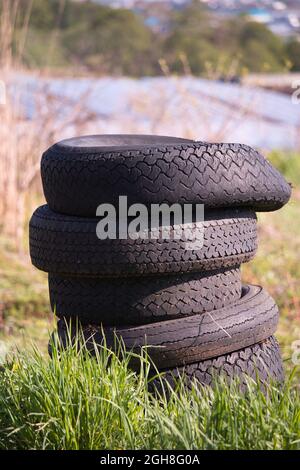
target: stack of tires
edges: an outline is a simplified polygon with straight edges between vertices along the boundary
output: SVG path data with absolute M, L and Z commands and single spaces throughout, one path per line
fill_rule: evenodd
M 69 139 L 55 144 L 43 154 L 41 167 L 43 186 L 47 204 L 34 212 L 30 222 L 30 250 L 32 262 L 36 267 L 49 273 L 49 286 L 51 306 L 58 318 L 58 332 L 62 344 L 67 344 L 66 320 L 79 320 L 89 349 L 103 343 L 103 332 L 108 346 L 113 348 L 117 338 L 121 338 L 127 349 L 137 352 L 146 344 L 148 353 L 159 371 L 164 371 L 170 379 L 183 371 L 187 379 L 195 378 L 209 385 L 215 374 L 224 374 L 229 378 L 247 375 L 265 382 L 269 380 L 283 381 L 282 364 L 278 344 L 274 336 L 278 320 L 278 310 L 274 301 L 262 287 L 241 283 L 241 264 L 254 258 L 257 247 L 257 221 L 255 211 L 276 211 L 289 200 L 291 190 L 281 174 L 259 153 L 247 146 L 238 144 L 212 144 L 170 137 L 148 136 L 111 136 L 107 135 Z M 187 248 L 185 239 L 179 237 L 161 238 L 98 238 L 96 210 L 101 203 L 118 207 L 120 195 L 127 197 L 128 207 L 139 202 L 149 208 L 154 204 L 204 204 L 205 214 L 202 245 Z M 199 222 L 194 220 L 192 226 L 196 232 Z M 170 232 L 178 230 L 178 226 L 171 225 Z

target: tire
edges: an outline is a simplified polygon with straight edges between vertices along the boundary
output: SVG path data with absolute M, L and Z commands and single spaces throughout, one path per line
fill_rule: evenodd
M 273 334 L 276 330 L 279 315 L 277 306 L 264 289 L 258 286 L 246 286 L 243 290 L 242 298 L 231 305 L 215 311 L 198 314 L 184 318 L 145 325 L 132 327 L 111 327 L 91 326 L 83 327 L 83 332 L 88 348 L 93 352 L 95 344 L 99 345 L 103 344 L 103 331 L 107 346 L 112 349 L 119 348 L 119 339 L 123 342 L 126 349 L 139 354 L 143 346 L 147 346 L 147 350 L 151 359 L 157 368 L 161 369 L 185 365 L 226 354 L 246 347 L 264 340 Z M 58 331 L 62 345 L 67 345 L 66 325 L 65 321 L 58 321 Z M 135 366 L 135 361 L 133 357 L 131 365 Z
M 179 377 L 183 377 L 184 382 L 187 387 L 191 388 L 193 382 L 197 381 L 204 385 L 213 386 L 217 377 L 222 377 L 229 383 L 234 379 L 239 379 L 239 385 L 242 391 L 247 391 L 247 376 L 262 384 L 274 383 L 283 384 L 284 380 L 284 374 L 279 345 L 275 337 L 271 337 L 261 342 L 231 353 L 214 358 L 188 365 L 184 367 L 165 370 L 161 370 L 162 376 L 161 380 L 156 378 L 150 382 L 150 389 L 155 389 L 161 392 L 161 387 L 162 383 L 166 382 L 174 388 Z
M 195 271 L 209 271 L 221 268 L 229 268 L 234 267 L 253 258 L 257 247 L 257 237 L 256 216 L 254 212 L 247 210 L 219 210 L 205 216 L 208 220 L 196 226 L 204 228 L 203 248 L 196 247 L 187 247 L 186 238 L 174 239 L 174 235 L 183 226 L 171 227 L 171 239 L 142 239 L 134 240 L 129 238 L 125 240 L 115 239 L 99 240 L 96 235 L 96 228 L 98 220 L 61 215 L 50 210 L 48 206 L 42 206 L 34 212 L 30 222 L 30 252 L 33 265 L 43 271 L 59 274 L 101 277 L 177 273 Z
M 206 273 L 191 273 L 168 276 L 158 276 L 134 278 L 104 279 L 78 278 L 64 277 L 49 273 L 49 287 L 51 307 L 58 317 L 71 318 L 77 317 L 82 324 L 90 323 L 108 325 L 122 325 L 127 324 L 138 325 L 183 317 L 221 308 L 232 303 L 240 298 L 242 290 L 240 269 L 224 270 Z
M 43 155 L 41 165 L 43 188 L 47 202 L 52 210 L 65 214 L 94 217 L 98 206 L 103 203 L 110 203 L 117 207 L 119 195 L 127 195 L 129 204 L 142 203 L 148 206 L 153 203 L 181 203 L 205 204 L 205 208 L 236 207 L 249 207 L 256 211 L 270 211 L 279 209 L 290 199 L 291 189 L 283 177 L 265 158 L 252 148 L 242 144 L 216 144 L 155 136 L 135 136 L 118 135 L 114 136 L 90 136 L 65 140 L 50 147 Z

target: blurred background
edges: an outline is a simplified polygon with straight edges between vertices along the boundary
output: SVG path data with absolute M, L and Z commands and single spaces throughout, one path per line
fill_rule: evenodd
M 300 0 L 242 0 L 0 0 L 0 361 L 11 348 L 28 348 L 32 341 L 45 351 L 49 331 L 54 326 L 48 299 L 46 276 L 31 267 L 28 252 L 28 220 L 33 209 L 43 202 L 39 170 L 42 152 L 55 141 L 80 134 L 107 133 L 155 133 L 209 141 L 242 142 L 257 147 L 283 172 L 294 188 L 291 203 L 279 212 L 259 215 L 260 241 L 258 257 L 242 269 L 246 282 L 262 283 L 277 300 L 281 310 L 279 337 L 287 367 L 293 367 L 290 358 L 295 340 L 300 340 L 300 96 Z

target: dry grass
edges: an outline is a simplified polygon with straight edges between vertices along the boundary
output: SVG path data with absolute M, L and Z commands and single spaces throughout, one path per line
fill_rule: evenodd
M 4 103 L 0 105 L 0 137 L 1 141 L 0 154 L 0 214 L 1 226 L 3 234 L 15 242 L 16 247 L 22 252 L 26 212 L 30 212 L 37 194 L 41 194 L 40 171 L 40 160 L 42 151 L 57 140 L 61 139 L 70 128 L 76 133 L 82 133 L 86 122 L 91 120 L 90 113 L 85 110 L 86 93 L 73 107 L 69 106 L 64 108 L 64 99 L 53 95 L 48 84 L 41 87 L 35 97 L 33 118 L 28 119 L 21 92 L 15 84 L 14 80 L 18 75 L 26 73 L 21 60 L 27 33 L 31 7 L 30 2 L 16 43 L 15 32 L 15 26 L 19 4 L 19 0 L 3 0 L 0 22 L 1 53 L 0 58 L 1 76 L 6 94 Z M 14 56 L 12 52 L 14 42 L 17 52 Z M 61 109 L 65 111 L 62 116 Z
M 0 215 L 3 233 L 7 236 L 12 237 L 19 249 L 22 249 L 23 234 L 25 223 L 26 209 L 30 211 L 33 206 L 32 202 L 36 194 L 41 194 L 40 173 L 40 161 L 43 150 L 58 140 L 62 138 L 69 127 L 73 128 L 75 133 L 81 134 L 88 114 L 83 112 L 84 100 L 68 111 L 62 119 L 57 118 L 58 109 L 62 104 L 60 99 L 52 95 L 47 86 L 36 96 L 35 109 L 35 118 L 30 120 L 26 118 L 25 111 L 22 104 L 21 97 L 16 89 L 12 94 L 10 89 L 11 79 L 8 75 L 6 80 L 7 94 L 6 104 L 0 107 L 0 138 L 2 142 L 0 152 Z

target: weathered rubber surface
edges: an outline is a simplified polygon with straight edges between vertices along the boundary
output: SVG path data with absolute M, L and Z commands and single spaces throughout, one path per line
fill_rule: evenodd
M 58 317 L 71 318 L 77 317 L 82 324 L 93 323 L 107 325 L 138 325 L 183 317 L 219 309 L 236 301 L 241 297 L 242 289 L 240 268 L 204 273 L 192 273 L 164 276 L 138 277 L 110 279 L 82 278 L 65 277 L 49 273 L 49 287 L 51 306 Z
M 258 286 L 244 286 L 241 299 L 231 305 L 215 311 L 198 314 L 184 318 L 137 326 L 127 327 L 101 327 L 93 325 L 83 327 L 83 333 L 88 347 L 92 353 L 95 348 L 95 343 L 99 345 L 103 344 L 103 331 L 108 348 L 118 348 L 118 339 L 122 340 L 127 350 L 140 353 L 142 347 L 147 345 L 147 350 L 156 367 L 160 369 L 185 365 L 226 354 L 246 347 L 261 341 L 272 335 L 276 330 L 279 315 L 277 307 L 273 300 L 264 289 Z M 66 321 L 58 321 L 58 332 L 63 346 L 66 344 Z
M 193 225 L 204 229 L 203 248 L 188 246 L 186 239 L 174 239 L 174 233 L 183 226 L 171 227 L 171 239 L 140 239 L 136 240 L 128 239 L 124 240 L 114 239 L 99 240 L 96 235 L 96 226 L 99 219 L 92 219 L 67 216 L 53 212 L 46 205 L 38 208 L 34 213 L 30 221 L 29 231 L 31 260 L 34 266 L 44 271 L 58 274 L 96 276 L 118 276 L 175 273 L 194 271 L 209 271 L 226 267 L 234 267 L 253 258 L 257 248 L 257 231 L 256 216 L 254 212 L 246 209 L 231 209 L 215 211 L 211 214 L 207 212 L 205 216 L 207 220 L 203 223 Z M 192 232 L 200 236 L 200 230 Z
M 185 384 L 189 389 L 194 381 L 196 381 L 209 386 L 213 385 L 216 378 L 221 376 L 229 383 L 234 379 L 239 379 L 241 390 L 245 391 L 247 388 L 247 376 L 263 384 L 274 383 L 283 384 L 284 380 L 284 374 L 279 345 L 275 337 L 271 337 L 261 342 L 240 350 L 211 359 L 188 365 L 184 367 L 165 370 L 160 370 L 163 374 L 162 382 L 167 381 L 173 388 L 176 384 L 178 377 L 184 377 Z M 161 381 L 155 378 L 151 383 L 151 388 L 154 387 L 159 390 L 161 389 Z
M 120 195 L 128 195 L 128 204 L 142 203 L 148 206 L 152 203 L 204 203 L 206 208 L 235 207 L 249 207 L 256 211 L 272 211 L 281 207 L 290 199 L 291 189 L 281 174 L 261 155 L 249 146 L 239 144 L 209 143 L 154 136 L 124 136 L 92 136 L 65 140 L 50 147 L 42 156 L 41 171 L 44 191 L 47 202 L 54 211 L 71 215 L 88 216 L 95 216 L 97 207 L 102 203 L 110 203 L 116 206 Z

